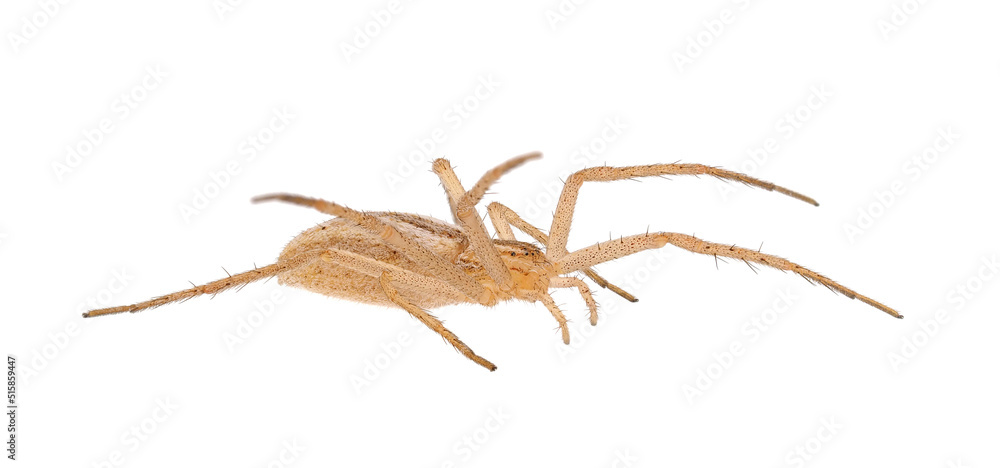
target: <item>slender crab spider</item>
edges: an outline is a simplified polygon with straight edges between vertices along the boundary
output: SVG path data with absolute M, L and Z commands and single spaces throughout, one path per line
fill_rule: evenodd
M 301 233 L 284 248 L 276 263 L 131 305 L 99 309 L 84 313 L 84 317 L 139 311 L 204 294 L 213 294 L 261 279 L 277 276 L 279 283 L 358 302 L 399 307 L 436 332 L 469 359 L 492 371 L 497 367 L 474 352 L 427 310 L 459 302 L 490 306 L 513 299 L 542 303 L 557 321 L 565 344 L 571 341 L 566 319 L 549 294 L 550 288 L 576 288 L 588 306 L 591 325 L 597 325 L 597 305 L 586 282 L 568 273 L 578 272 L 633 303 L 638 299 L 604 279 L 591 268 L 596 265 L 669 244 L 695 253 L 742 260 L 752 268 L 757 264 L 792 272 L 850 298 L 857 299 L 895 317 L 903 318 L 897 311 L 788 260 L 751 249 L 708 242 L 689 235 L 667 232 L 650 232 L 602 242 L 570 253 L 565 249 L 579 189 L 585 182 L 622 180 L 640 177 L 672 175 L 708 175 L 781 193 L 817 206 L 817 202 L 807 196 L 746 175 L 698 164 L 663 164 L 623 167 L 594 167 L 577 171 L 567 179 L 556 208 L 548 236 L 504 205 L 494 202 L 486 207 L 498 239 L 490 237 L 476 208 L 490 186 L 504 174 L 530 160 L 542 157 L 538 152 L 518 156 L 488 171 L 469 191 L 462 186 L 447 159 L 436 159 L 432 165 L 446 192 L 455 225 L 422 215 L 393 212 L 360 212 L 332 202 L 290 194 L 274 194 L 255 197 L 254 202 L 277 200 L 312 208 L 335 217 Z M 524 232 L 544 247 L 516 240 L 511 227 Z

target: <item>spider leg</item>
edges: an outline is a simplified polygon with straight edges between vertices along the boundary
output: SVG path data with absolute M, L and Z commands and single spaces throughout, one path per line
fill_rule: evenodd
M 489 187 L 505 173 L 532 159 L 540 157 L 540 153 L 535 152 L 513 158 L 490 170 L 468 191 L 464 191 L 447 159 L 437 159 L 433 164 L 433 170 L 440 178 L 449 196 L 449 201 L 452 207 L 452 214 L 468 237 L 472 248 L 486 271 L 501 290 L 510 291 L 515 287 L 511 273 L 501 258 L 490 238 L 475 206 L 482 198 Z M 455 197 L 462 190 L 460 198 Z
M 571 288 L 575 287 L 586 303 L 590 312 L 589 316 L 591 325 L 596 325 L 598 320 L 597 308 L 597 304 L 592 295 L 588 286 L 581 279 L 573 277 L 555 277 L 550 282 L 550 287 L 557 288 Z
M 550 240 L 546 247 L 547 253 L 555 258 L 559 258 L 567 253 L 566 247 L 572 219 L 579 190 L 583 183 L 589 181 L 614 181 L 642 177 L 672 175 L 709 175 L 720 179 L 736 181 L 745 184 L 781 193 L 817 206 L 817 202 L 809 197 L 765 181 L 742 174 L 699 164 L 659 164 L 655 165 L 619 167 L 592 167 L 575 172 L 566 181 L 558 202 L 550 230 Z
M 517 215 L 513 210 L 498 202 L 491 202 L 487 207 L 487 213 L 496 232 L 498 237 L 503 240 L 517 240 L 511 228 L 512 225 L 516 227 L 544 245 L 545 243 L 542 238 L 548 239 L 546 235 L 534 226 L 526 222 Z
M 440 179 L 448 197 L 453 217 L 457 220 L 458 204 L 463 196 L 469 193 L 471 204 L 475 207 L 485 194 L 486 190 L 504 174 L 530 160 L 541 158 L 541 152 L 532 152 L 512 158 L 488 171 L 480 179 L 469 192 L 465 190 L 447 159 L 441 158 L 435 160 L 432 165 L 432 170 Z
M 511 229 L 512 225 L 530 236 L 543 245 L 548 243 L 548 236 L 539 229 L 521 218 L 518 214 L 508 207 L 498 202 L 492 202 L 487 207 L 491 221 L 500 238 L 506 240 L 516 240 Z M 598 275 L 592 268 L 586 268 L 582 272 L 601 287 L 609 289 L 625 299 L 633 303 L 639 301 L 636 297 Z M 597 319 L 593 317 L 592 322 Z
M 903 318 L 898 312 L 891 308 L 866 296 L 860 294 L 822 275 L 783 258 L 762 253 L 756 250 L 704 241 L 695 237 L 678 233 L 658 232 L 624 237 L 617 241 L 609 241 L 593 245 L 566 255 L 556 263 L 556 270 L 564 274 L 623 257 L 645 250 L 657 248 L 670 244 L 695 253 L 736 259 L 798 274 L 811 283 L 818 283 L 837 293 L 842 294 L 852 299 L 857 299 L 894 317 Z
M 441 321 L 425 310 L 404 298 L 393 285 L 395 275 L 387 271 L 383 271 L 378 278 L 383 291 L 391 301 L 408 312 L 415 318 L 432 330 L 439 334 L 457 350 L 469 359 L 491 371 L 495 371 L 496 367 L 493 363 L 477 355 L 453 333 L 445 327 Z
M 373 278 L 379 278 L 383 272 L 388 272 L 396 283 L 409 289 L 415 294 L 427 295 L 439 298 L 451 298 L 455 303 L 468 302 L 468 298 L 459 290 L 450 284 L 433 276 L 428 276 L 349 251 L 331 248 L 322 253 L 319 257 L 325 262 L 337 264 Z
M 501 176 L 510 171 L 529 161 L 541 158 L 542 154 L 539 152 L 531 152 L 513 158 L 501 164 L 486 172 L 474 186 L 464 194 L 471 207 L 477 205 L 491 185 L 497 181 Z
M 568 326 L 568 321 L 565 316 L 555 303 L 553 299 L 549 294 L 542 292 L 535 294 L 535 299 L 543 303 L 553 316 L 559 325 L 560 330 L 561 328 L 562 339 L 565 344 L 570 344 L 570 336 Z
M 432 162 L 432 170 L 440 179 L 445 190 L 454 222 L 458 225 L 459 221 L 457 215 L 457 205 L 459 201 L 465 193 L 464 187 L 457 177 L 448 160 L 443 158 L 439 158 Z
M 323 261 L 333 263 L 377 279 L 383 292 L 390 301 L 407 311 L 421 322 L 439 334 L 466 357 L 492 371 L 496 369 L 495 365 L 477 355 L 455 335 L 444 327 L 441 321 L 409 299 L 405 298 L 397 287 L 406 288 L 413 296 L 432 295 L 437 297 L 448 296 L 453 297 L 457 302 L 465 296 L 461 292 L 442 280 L 401 268 L 397 266 L 345 250 L 335 249 L 328 249 L 319 256 Z
M 354 210 L 338 204 L 324 200 L 289 194 L 270 194 L 253 198 L 253 202 L 277 200 L 299 205 L 312 207 L 321 212 L 351 220 L 367 231 L 380 237 L 383 241 L 397 249 L 414 262 L 424 265 L 434 276 L 454 286 L 475 302 L 485 305 L 493 305 L 496 301 L 495 295 L 466 273 L 459 265 L 450 262 L 396 229 L 376 216 Z
M 275 276 L 283 272 L 295 269 L 318 257 L 320 252 L 309 252 L 293 258 L 279 261 L 276 263 L 214 281 L 209 283 L 157 297 L 150 300 L 129 305 L 92 310 L 82 315 L 86 318 L 125 312 L 134 312 L 157 307 L 174 302 L 188 299 L 205 294 L 215 294 L 237 286 L 241 287 L 258 280 Z

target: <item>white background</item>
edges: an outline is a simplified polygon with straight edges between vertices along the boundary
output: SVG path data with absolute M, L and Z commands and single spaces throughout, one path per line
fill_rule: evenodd
M 500 7 L 461 2 L 402 2 L 390 16 L 385 2 L 353 2 L 349 5 L 247 1 L 226 12 L 211 2 L 43 2 L 15 0 L 0 6 L 2 19 L 0 275 L 4 290 L 2 349 L 20 357 L 19 455 L 22 466 L 604 466 L 998 466 L 997 288 L 987 264 L 999 252 L 996 200 L 1000 5 L 986 1 L 906 3 L 897 0 L 825 2 L 505 2 Z M 358 209 L 413 212 L 451 219 L 429 160 L 448 156 L 467 186 L 504 159 L 535 149 L 547 155 L 507 175 L 490 194 L 547 230 L 559 178 L 587 165 L 695 162 L 744 171 L 816 197 L 818 208 L 775 194 L 691 177 L 584 186 L 569 248 L 646 230 L 676 231 L 785 256 L 901 310 L 904 321 L 772 269 L 755 274 L 739 262 L 723 263 L 668 247 L 603 266 L 599 271 L 641 298 L 635 305 L 597 289 L 603 321 L 591 329 L 582 300 L 570 290 L 554 293 L 572 321 L 573 345 L 562 346 L 550 315 L 540 304 L 506 303 L 491 309 L 460 305 L 435 311 L 472 349 L 500 366 L 493 374 L 471 363 L 400 311 L 333 299 L 268 283 L 136 314 L 83 320 L 86 304 L 122 305 L 202 283 L 272 262 L 290 238 L 327 217 L 292 205 L 250 205 L 251 196 L 283 190 L 331 199 Z M 273 112 L 288 112 L 290 122 L 250 159 L 247 138 L 267 137 Z M 770 140 L 776 150 L 755 162 L 747 153 Z M 181 212 L 209 192 L 197 215 Z M 134 96 L 126 114 L 121 94 Z M 113 129 L 95 134 L 105 118 Z

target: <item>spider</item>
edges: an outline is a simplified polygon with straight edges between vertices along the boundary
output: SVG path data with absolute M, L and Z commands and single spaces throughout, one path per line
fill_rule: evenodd
M 134 304 L 84 312 L 84 317 L 139 311 L 206 294 L 213 294 L 276 275 L 280 284 L 298 287 L 320 294 L 359 302 L 401 308 L 438 334 L 469 359 L 493 372 L 497 366 L 474 352 L 427 310 L 463 302 L 488 306 L 515 299 L 543 303 L 559 325 L 563 343 L 570 344 L 568 321 L 549 294 L 551 288 L 575 288 L 588 307 L 590 324 L 597 325 L 597 305 L 587 284 L 580 277 L 566 276 L 577 271 L 632 303 L 638 299 L 595 273 L 593 266 L 668 244 L 696 253 L 741 260 L 753 269 L 755 264 L 792 272 L 850 298 L 857 299 L 895 317 L 903 318 L 897 311 L 793 262 L 755 250 L 709 242 L 683 233 L 648 232 L 599 243 L 569 253 L 566 247 L 578 193 L 584 182 L 627 180 L 639 177 L 678 175 L 707 175 L 773 191 L 819 206 L 812 198 L 751 176 L 699 164 L 659 164 L 642 166 L 585 168 L 572 174 L 564 183 L 548 235 L 522 218 L 505 205 L 493 201 L 486 208 L 498 239 L 490 237 L 476 207 L 490 186 L 504 174 L 532 159 L 540 158 L 542 153 L 534 152 L 515 157 L 489 170 L 469 191 L 464 188 L 446 158 L 433 161 L 432 168 L 444 187 L 455 224 L 416 214 L 393 212 L 361 212 L 330 201 L 283 193 L 254 197 L 252 202 L 279 201 L 313 208 L 334 217 L 301 233 L 286 245 L 276 263 Z M 512 226 L 526 234 L 542 245 L 515 240 Z

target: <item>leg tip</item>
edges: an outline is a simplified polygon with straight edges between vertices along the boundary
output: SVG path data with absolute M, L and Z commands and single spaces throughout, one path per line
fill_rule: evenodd
M 542 157 L 542 153 L 539 151 L 531 151 L 533 152 L 526 153 L 522 155 L 517 157 L 518 158 L 523 158 L 525 161 L 530 160 L 539 159 Z
M 498 368 L 493 363 L 477 355 L 467 356 L 476 363 L 487 369 L 491 372 L 493 372 Z

